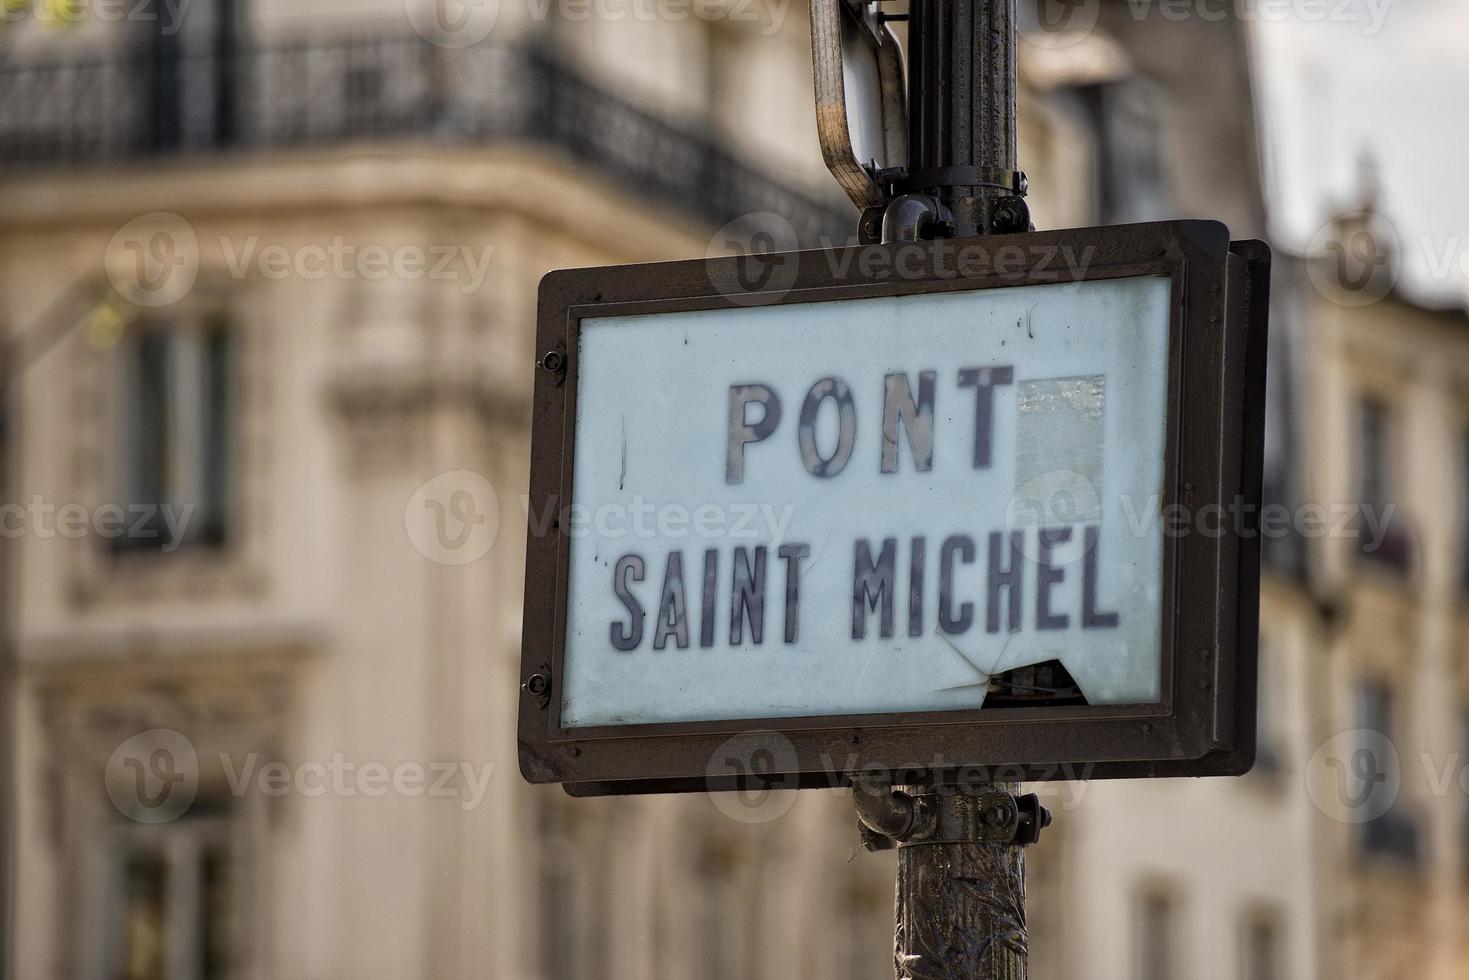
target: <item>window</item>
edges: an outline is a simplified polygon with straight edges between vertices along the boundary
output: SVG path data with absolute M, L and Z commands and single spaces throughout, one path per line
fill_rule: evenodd
M 1176 977 L 1175 948 L 1176 912 L 1171 894 L 1161 889 L 1151 888 L 1143 892 L 1137 903 L 1135 930 L 1135 975 L 1138 980 L 1172 980 Z
M 1463 591 L 1469 592 L 1469 432 L 1462 439 L 1460 455 L 1460 483 L 1459 488 L 1460 510 L 1460 586 Z
M 1364 853 L 1414 865 L 1420 861 L 1421 840 L 1418 826 L 1400 797 L 1386 812 L 1359 825 L 1361 829 L 1360 845 Z M 1398 761 L 1396 754 L 1377 750 L 1376 744 L 1365 744 L 1355 750 L 1350 761 L 1351 771 L 1340 775 L 1346 781 L 1345 800 L 1353 806 L 1373 806 L 1372 797 L 1378 785 L 1398 783 L 1400 774 L 1389 769 Z M 1396 695 L 1389 683 L 1381 678 L 1362 682 L 1358 692 L 1358 728 L 1381 737 L 1385 746 L 1395 746 L 1397 711 Z
M 228 810 L 196 804 L 186 815 L 168 824 L 129 824 L 119 832 L 113 853 L 115 885 L 109 892 L 110 969 L 105 975 L 122 980 L 215 980 L 228 976 L 230 963 L 231 869 Z
M 1404 516 L 1398 513 L 1393 498 L 1392 453 L 1393 420 L 1390 408 L 1376 397 L 1366 396 L 1359 400 L 1357 411 L 1356 460 L 1358 502 L 1362 509 L 1356 524 L 1360 552 L 1365 559 L 1405 575 L 1411 567 L 1413 558 L 1412 540 Z
M 1168 216 L 1167 183 L 1163 137 L 1163 115 L 1166 104 L 1162 89 L 1149 78 L 1135 77 L 1077 88 L 1076 92 L 1092 130 L 1096 159 L 1097 223 L 1108 224 L 1156 220 Z
M 138 18 L 143 44 L 141 63 L 147 68 L 143 78 L 149 146 L 164 151 L 197 146 L 223 147 L 232 144 L 238 127 L 237 106 L 240 85 L 237 53 L 241 47 L 240 30 L 247 22 L 244 0 L 207 0 L 208 10 L 198 14 L 203 20 L 190 20 L 190 24 L 208 25 L 208 31 L 186 31 L 168 23 L 171 17 Z
M 1382 403 L 1372 398 L 1363 398 L 1359 404 L 1358 413 L 1358 485 L 1359 501 L 1364 505 L 1380 509 L 1387 504 L 1387 490 L 1388 486 L 1386 448 L 1388 421 L 1388 410 Z
M 1277 912 L 1260 910 L 1252 913 L 1245 919 L 1241 960 L 1240 980 L 1281 980 L 1283 973 L 1280 967 L 1280 956 L 1279 917 Z
M 127 532 L 113 540 L 121 550 L 172 550 L 182 545 L 221 545 L 228 531 L 230 330 L 221 318 L 201 324 L 149 324 L 121 349 L 123 361 L 120 461 L 121 502 L 127 517 Z

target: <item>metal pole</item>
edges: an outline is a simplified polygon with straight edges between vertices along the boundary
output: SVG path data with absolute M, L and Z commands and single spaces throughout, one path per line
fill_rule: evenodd
M 908 19 L 909 111 L 908 171 L 896 186 L 907 195 L 921 195 L 933 199 L 946 214 L 950 234 L 958 237 L 1028 230 L 1030 216 L 1024 202 L 1025 178 L 1016 170 L 1016 49 L 1015 0 L 913 0 Z
M 1023 980 L 1027 975 L 1028 947 L 1023 846 L 1034 842 L 1051 817 L 1034 795 L 1017 799 L 1018 783 L 990 783 L 962 786 L 873 786 L 854 775 L 854 796 L 865 842 L 870 849 L 899 848 L 896 907 L 895 968 L 897 980 Z M 895 188 L 903 193 L 886 206 L 882 238 L 892 241 L 1026 231 L 1029 227 L 1025 177 L 1016 170 L 1016 53 L 1015 0 L 911 0 L 909 16 L 909 146 L 907 171 Z

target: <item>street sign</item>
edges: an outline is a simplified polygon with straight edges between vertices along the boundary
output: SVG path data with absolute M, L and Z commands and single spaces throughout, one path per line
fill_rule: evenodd
M 519 740 L 524 775 L 589 794 L 735 787 L 747 777 L 792 786 L 833 786 L 857 769 L 942 777 L 969 767 L 1023 779 L 1241 773 L 1253 762 L 1259 506 L 1268 251 L 1213 222 L 1176 222 L 552 272 L 540 296 Z M 732 741 L 768 747 L 762 772 L 741 775 L 710 764 Z

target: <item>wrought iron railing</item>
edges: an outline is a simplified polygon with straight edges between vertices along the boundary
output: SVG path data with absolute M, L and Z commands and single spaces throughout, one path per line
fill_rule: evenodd
M 400 139 L 476 144 L 527 139 L 556 148 L 637 192 L 719 224 L 750 212 L 773 211 L 789 220 L 803 244 L 817 245 L 823 237 L 845 241 L 855 227 L 855 214 L 840 204 L 805 194 L 744 160 L 699 126 L 680 124 L 634 106 L 588 81 L 544 51 L 534 46 L 440 47 L 412 35 L 283 43 L 245 48 L 218 56 L 127 57 L 0 66 L 0 171 L 98 164 L 184 154 L 211 154 Z

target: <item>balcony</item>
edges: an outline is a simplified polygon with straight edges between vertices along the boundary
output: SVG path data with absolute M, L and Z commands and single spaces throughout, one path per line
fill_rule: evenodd
M 207 158 L 224 154 L 416 140 L 465 145 L 530 141 L 567 155 L 629 191 L 718 225 L 750 212 L 776 212 L 790 221 L 802 245 L 815 246 L 825 238 L 845 241 L 854 231 L 856 214 L 848 207 L 802 193 L 736 156 L 708 132 L 646 112 L 597 87 L 539 47 L 481 46 L 450 49 L 412 35 L 283 43 L 238 49 L 223 56 L 124 57 L 0 66 L 0 175 L 60 167 L 98 166 L 165 157 Z

